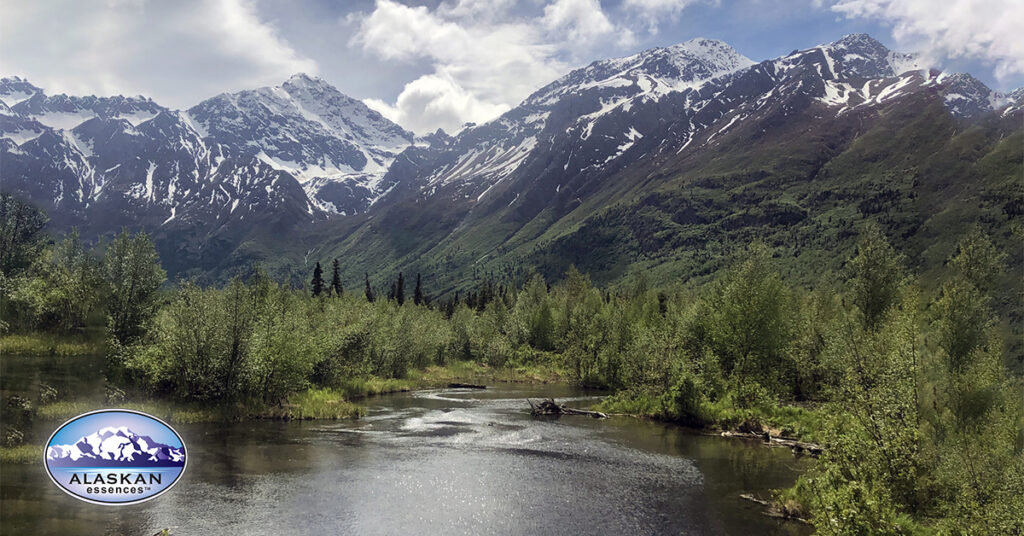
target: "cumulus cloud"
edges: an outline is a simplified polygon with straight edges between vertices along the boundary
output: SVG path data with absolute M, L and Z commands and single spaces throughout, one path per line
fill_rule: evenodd
M 482 101 L 457 83 L 451 77 L 435 74 L 419 77 L 406 85 L 393 106 L 378 99 L 366 99 L 366 104 L 388 118 L 416 132 L 427 132 L 440 126 L 452 133 L 467 117 L 490 118 L 495 117 L 508 110 L 510 106 Z
M 569 41 L 582 44 L 590 43 L 608 36 L 617 30 L 609 20 L 597 0 L 557 0 L 544 8 L 542 23 L 549 31 L 562 31 Z M 619 29 L 620 41 L 629 44 L 632 40 L 632 33 L 627 29 Z
M 640 18 L 647 26 L 648 33 L 656 34 L 658 30 L 658 26 L 666 19 L 673 20 L 677 19 L 685 7 L 696 2 L 698 0 L 624 0 L 622 5 L 625 11 L 629 12 Z
M 34 2 L 4 3 L 4 15 L 0 21 L 0 73 L 21 75 L 52 93 L 60 92 L 106 95 L 119 93 L 144 94 L 168 106 L 185 107 L 227 89 L 239 89 L 278 83 L 297 71 L 317 73 L 317 63 L 294 50 L 271 25 L 261 20 L 250 0 L 185 0 L 173 2 L 152 2 L 144 0 L 67 0 L 59 2 Z
M 531 92 L 591 59 L 629 52 L 629 48 L 657 31 L 658 24 L 677 17 L 688 3 L 716 0 L 443 0 L 425 3 L 402 0 L 376 0 L 372 3 L 326 3 L 319 0 L 296 0 L 285 5 L 269 0 L 63 0 L 0 2 L 0 75 L 21 75 L 51 93 L 146 95 L 169 107 L 185 108 L 217 93 L 278 84 L 296 72 L 325 75 L 342 88 L 376 97 L 383 92 L 389 98 L 366 101 L 413 131 L 458 130 L 464 122 L 486 122 L 526 98 Z M 384 62 L 382 70 L 353 82 L 351 72 Z M 338 39 L 323 32 L 343 33 Z
M 832 10 L 849 18 L 862 18 L 878 20 L 892 25 L 893 37 L 905 44 L 922 48 L 925 52 L 938 57 L 978 59 L 991 63 L 998 78 L 1024 74 L 1024 41 L 1021 37 L 1024 26 L 1024 3 L 1019 0 L 946 0 L 939 2 L 932 0 L 815 0 L 819 4 L 824 1 Z
M 417 132 L 439 128 L 454 132 L 466 121 L 478 122 L 488 120 L 508 109 L 510 102 L 517 102 L 538 86 L 538 81 L 551 81 L 567 68 L 565 63 L 555 58 L 557 48 L 545 42 L 542 29 L 523 20 L 491 21 L 494 15 L 476 16 L 475 2 L 462 2 L 432 11 L 424 7 L 412 7 L 388 0 L 379 0 L 373 11 L 359 20 L 359 32 L 353 37 L 353 44 L 381 58 L 412 63 L 430 62 L 434 71 L 407 84 L 393 105 L 373 100 L 366 101 L 387 116 L 398 118 L 400 124 Z
M 394 103 L 371 99 L 367 103 L 410 129 L 420 132 L 441 127 L 451 132 L 457 130 L 466 122 L 484 122 L 517 104 L 539 87 L 561 76 L 582 58 L 587 58 L 596 50 L 622 49 L 636 42 L 634 31 L 626 25 L 613 22 L 598 0 L 550 0 L 533 3 L 533 9 L 513 0 L 461 0 L 444 2 L 432 9 L 425 6 L 409 6 L 393 0 L 377 0 L 370 12 L 350 15 L 346 21 L 359 27 L 351 43 L 363 51 L 384 59 L 419 65 L 426 63 L 431 71 L 408 83 Z

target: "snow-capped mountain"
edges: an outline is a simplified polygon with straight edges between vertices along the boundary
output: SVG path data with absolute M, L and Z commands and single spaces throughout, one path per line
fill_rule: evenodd
M 969 75 L 948 75 L 926 68 L 916 56 L 892 51 L 869 36 L 855 33 L 839 40 L 756 64 L 719 40 L 695 39 L 672 47 L 652 49 L 632 56 L 600 61 L 573 72 L 534 93 L 519 106 L 488 123 L 463 130 L 448 144 L 412 149 L 384 180 L 419 187 L 418 195 L 428 197 L 443 192 L 452 198 L 481 202 L 518 177 L 531 183 L 547 183 L 539 199 L 555 199 L 566 186 L 575 193 L 594 177 L 614 172 L 654 149 L 661 151 L 672 145 L 678 153 L 694 142 L 698 148 L 746 120 L 795 98 L 810 99 L 838 115 L 886 103 L 921 90 L 941 92 L 951 113 L 966 119 L 1000 110 L 1007 111 L 1021 98 L 997 94 Z M 524 201 L 529 187 L 519 184 L 501 198 L 506 205 Z M 660 131 L 671 125 L 667 137 Z
M 0 79 L 0 178 L 5 189 L 37 201 L 61 227 L 75 225 L 101 234 L 125 226 L 198 230 L 203 234 L 221 234 L 231 227 L 259 225 L 287 228 L 342 213 L 362 212 L 389 187 L 380 180 L 396 154 L 413 142 L 413 135 L 320 80 L 297 74 L 280 86 L 214 97 L 186 111 L 171 110 L 143 97 L 103 97 L 47 96 L 44 90 L 18 77 Z
M 172 272 L 197 269 L 214 273 L 265 259 L 267 240 L 281 239 L 305 253 L 291 262 L 301 264 L 312 253 L 346 245 L 342 254 L 374 263 L 401 263 L 435 247 L 437 258 L 482 260 L 506 254 L 515 245 L 496 243 L 494 236 L 461 239 L 460 235 L 498 227 L 517 243 L 526 243 L 595 197 L 609 202 L 628 191 L 638 195 L 742 134 L 751 142 L 788 135 L 798 138 L 826 125 L 856 134 L 865 130 L 884 113 L 927 101 L 954 122 L 975 124 L 992 117 L 1009 124 L 1024 111 L 1024 89 L 1001 95 L 968 75 L 939 73 L 912 55 L 893 52 L 867 35 L 854 34 L 835 41 L 755 63 L 719 40 L 697 39 L 620 58 L 596 61 L 545 86 L 496 119 L 449 136 L 442 131 L 418 138 L 320 79 L 298 74 L 278 86 L 218 95 L 183 111 L 169 109 L 143 97 L 93 97 L 51 96 L 22 78 L 0 79 L 0 187 L 42 205 L 58 230 L 78 225 L 86 236 L 108 234 L 126 226 L 154 232 L 165 265 Z M 712 177 L 728 172 L 712 167 Z M 816 140 L 800 138 L 806 147 Z
M 208 141 L 230 147 L 242 155 L 256 158 L 276 169 L 287 172 L 300 181 L 313 202 L 329 212 L 347 214 L 363 211 L 390 187 L 381 180 L 396 155 L 414 142 L 414 136 L 361 102 L 345 95 L 321 79 L 298 73 L 279 86 L 219 95 L 189 109 L 186 116 Z
M 70 467 L 97 466 L 171 467 L 185 465 L 185 451 L 179 447 L 173 447 L 153 441 L 150 437 L 138 434 L 125 427 L 107 427 L 81 438 L 73 444 L 48 446 L 46 455 L 49 465 Z
M 292 177 L 259 160 L 224 145 L 204 140 L 185 114 L 152 105 L 148 111 L 139 111 L 135 104 L 152 102 L 120 99 L 48 97 L 36 87 L 35 94 L 0 115 L 0 167 L 4 190 L 20 193 L 42 205 L 59 224 L 118 229 L 122 225 L 140 225 L 151 228 L 177 223 L 213 230 L 247 214 L 251 217 L 286 216 L 291 223 L 319 218 L 322 214 Z M 67 104 L 58 122 L 51 102 Z
M 619 156 L 643 135 L 635 128 L 620 129 L 609 118 L 616 114 L 629 114 L 637 104 L 657 101 L 660 97 L 675 92 L 699 88 L 714 78 L 749 66 L 754 63 L 721 41 L 696 39 L 675 46 L 648 50 L 629 57 L 594 62 L 585 68 L 578 69 L 532 94 L 519 106 L 486 124 L 465 129 L 449 143 L 427 149 L 415 148 L 407 155 L 412 162 L 419 162 L 421 177 L 403 180 L 434 192 L 438 187 L 453 186 L 460 196 L 481 200 L 489 189 L 511 175 L 530 159 L 552 147 L 556 140 L 571 132 L 572 156 L 562 165 L 561 174 L 570 175 L 590 165 L 600 165 Z M 386 176 L 387 182 L 404 182 L 397 176 L 408 170 Z
M 370 250 L 381 266 L 415 266 L 419 272 L 450 274 L 450 285 L 458 285 L 468 263 L 474 273 L 484 270 L 507 270 L 518 263 L 549 267 L 551 276 L 563 273 L 570 263 L 620 278 L 624 267 L 666 242 L 698 244 L 721 229 L 744 228 L 743 220 L 718 223 L 695 238 L 677 238 L 687 226 L 715 222 L 697 214 L 702 211 L 729 214 L 761 200 L 738 190 L 731 195 L 734 204 L 720 207 L 717 197 L 701 201 L 702 205 L 647 221 L 644 214 L 658 211 L 646 206 L 631 207 L 628 227 L 608 229 L 609 221 L 620 221 L 622 208 L 635 200 L 667 196 L 670 182 L 704 169 L 697 185 L 715 190 L 763 180 L 805 180 L 874 125 L 901 110 L 928 115 L 928 121 L 907 128 L 935 128 L 939 124 L 969 124 L 1019 113 L 1020 91 L 1004 97 L 979 89 L 961 89 L 967 78 L 928 69 L 915 56 L 893 52 L 865 34 L 854 35 L 755 64 L 719 41 L 700 39 L 619 59 L 599 61 L 573 72 L 536 92 L 519 105 L 491 122 L 466 128 L 448 142 L 407 149 L 394 163 L 385 179 L 401 186 L 379 202 L 375 217 L 327 255 L 350 259 Z M 755 222 L 800 222 L 808 215 L 788 200 L 743 217 Z M 878 203 L 867 190 L 849 194 L 867 207 Z M 380 237 L 413 236 L 412 248 Z M 621 241 L 635 240 L 638 249 L 626 250 Z M 1011 119 L 992 128 L 1014 128 Z M 675 200 L 683 206 L 697 201 Z

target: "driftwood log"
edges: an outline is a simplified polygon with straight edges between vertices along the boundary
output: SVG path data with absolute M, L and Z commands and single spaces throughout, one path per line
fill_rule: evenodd
M 607 418 L 606 414 L 600 412 L 570 408 L 555 402 L 554 399 L 547 399 L 535 404 L 532 400 L 528 399 L 527 400 L 531 407 L 531 416 L 559 415 L 583 415 L 602 419 Z
M 819 457 L 823 450 L 822 447 L 813 443 L 803 442 L 791 439 L 774 436 L 767 432 L 759 433 L 737 432 L 725 431 L 721 435 L 725 437 L 734 437 L 750 439 L 759 439 L 773 446 L 780 446 L 789 448 L 798 454 L 807 454 L 813 457 Z
M 769 517 L 800 522 L 806 524 L 810 524 L 809 520 L 789 512 L 785 507 L 781 508 L 776 503 L 761 499 L 751 494 L 741 494 L 740 498 L 760 505 L 765 508 L 761 513 Z
M 484 389 L 488 388 L 484 385 L 464 383 L 459 383 L 450 383 L 446 386 L 449 388 L 456 388 L 477 389 Z

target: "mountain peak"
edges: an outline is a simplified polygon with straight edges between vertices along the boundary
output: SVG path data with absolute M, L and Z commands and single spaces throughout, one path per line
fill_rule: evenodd
M 719 40 L 699 37 L 674 45 L 649 49 L 629 56 L 595 61 L 585 67 L 577 69 L 537 91 L 526 100 L 526 104 L 549 104 L 566 95 L 583 90 L 609 91 L 621 97 L 632 98 L 641 94 L 656 98 L 667 93 L 697 87 L 709 80 L 751 66 L 754 62 L 741 54 L 729 45 Z
M 973 117 L 982 115 L 989 112 L 994 108 L 998 108 L 1011 103 L 1005 96 L 995 93 L 978 79 L 966 73 L 952 73 L 941 75 L 938 80 L 944 85 L 943 96 L 947 108 L 955 115 L 966 117 Z
M 326 81 L 319 77 L 311 76 L 303 72 L 302 72 L 291 75 L 282 85 L 303 86 L 318 86 L 329 85 Z
M 43 93 L 42 89 L 32 84 L 26 79 L 16 76 L 4 77 L 0 79 L 0 100 L 8 107 L 12 107 L 17 104 L 32 97 Z
M 665 47 L 666 49 L 680 51 L 685 51 L 693 53 L 701 53 L 710 51 L 725 50 L 731 51 L 737 53 L 734 48 L 727 43 L 723 41 L 716 39 L 701 37 L 696 37 L 683 42 Z
M 833 46 L 840 47 L 865 47 L 877 49 L 883 49 L 888 52 L 888 48 L 880 42 L 869 35 L 865 33 L 852 33 L 847 35 L 832 43 Z
M 897 76 L 909 71 L 922 69 L 922 64 L 918 55 L 895 52 L 866 33 L 854 33 L 847 35 L 836 41 L 798 52 L 790 56 L 800 56 L 809 52 L 819 52 L 825 56 L 823 65 L 831 75 L 841 80 L 880 78 Z
M 674 45 L 669 46 L 664 49 L 674 56 L 680 56 L 680 60 L 691 62 L 696 61 L 705 63 L 710 69 L 725 72 L 732 71 L 752 65 L 755 63 L 740 53 L 730 45 L 720 40 L 699 37 Z

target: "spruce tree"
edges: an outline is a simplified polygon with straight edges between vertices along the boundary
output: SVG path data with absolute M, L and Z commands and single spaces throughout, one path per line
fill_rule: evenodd
M 313 273 L 312 286 L 312 290 L 313 296 L 319 296 L 323 293 L 324 289 L 324 284 L 322 276 L 323 273 L 322 268 L 319 262 L 317 262 Z
M 414 292 L 414 305 L 420 305 L 424 304 L 424 298 L 422 290 L 421 279 L 421 275 L 417 272 L 416 278 L 416 282 Z
M 395 298 L 399 306 L 403 305 L 405 297 L 404 294 L 404 275 L 400 272 L 396 283 L 396 287 Z
M 340 269 L 339 262 L 336 258 L 333 261 L 333 271 L 332 276 L 331 289 L 337 297 L 341 297 L 343 294 L 343 290 L 340 278 Z
M 365 279 L 365 296 L 367 301 L 371 303 L 375 301 L 375 296 L 373 291 L 369 280 L 368 273 L 364 273 Z

